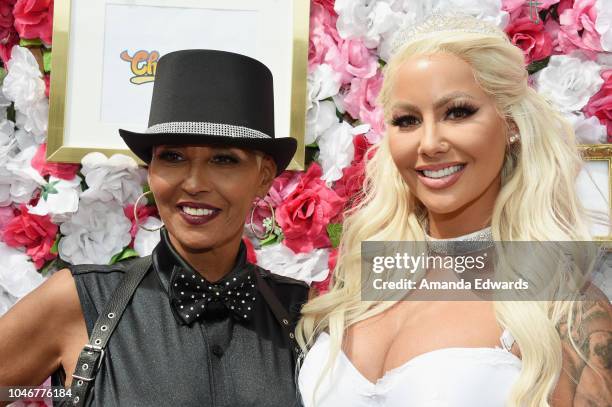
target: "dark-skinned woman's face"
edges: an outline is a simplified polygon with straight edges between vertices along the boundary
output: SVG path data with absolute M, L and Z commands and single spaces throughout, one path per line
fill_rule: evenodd
M 256 196 L 263 197 L 267 192 L 274 178 L 276 169 L 274 163 L 270 158 L 248 150 L 230 147 L 204 146 L 175 146 L 163 145 L 154 148 L 153 157 L 148 169 L 149 185 L 154 195 L 160 216 L 173 240 L 179 243 L 184 250 L 194 252 L 212 249 L 241 240 L 245 221 Z

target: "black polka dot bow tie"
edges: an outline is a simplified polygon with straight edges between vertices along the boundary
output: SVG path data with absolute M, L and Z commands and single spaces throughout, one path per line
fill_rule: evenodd
M 210 283 L 192 270 L 176 267 L 171 278 L 171 303 L 180 319 L 187 325 L 198 319 L 207 319 L 220 317 L 228 313 L 238 320 L 244 321 L 249 320 L 253 310 L 256 297 L 255 277 L 251 268 L 245 268 L 226 277 L 215 283 Z

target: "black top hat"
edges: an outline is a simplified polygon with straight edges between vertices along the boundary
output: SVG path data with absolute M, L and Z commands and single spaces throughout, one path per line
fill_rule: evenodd
M 285 169 L 296 151 L 297 143 L 295 139 L 288 137 L 275 139 L 274 132 L 273 79 L 270 70 L 262 63 L 252 58 L 234 53 L 215 50 L 182 50 L 169 53 L 160 58 L 157 64 L 148 127 L 145 133 L 138 133 L 120 129 L 119 133 L 131 150 L 146 163 L 151 162 L 153 146 L 162 144 L 179 145 L 199 144 L 226 145 L 262 151 L 273 158 L 277 166 L 277 176 Z

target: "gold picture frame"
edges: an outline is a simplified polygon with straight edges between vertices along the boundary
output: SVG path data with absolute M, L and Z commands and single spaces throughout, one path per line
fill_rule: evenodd
M 84 17 L 79 15 L 71 16 L 74 10 L 79 10 L 81 14 L 87 13 L 90 4 L 75 9 L 75 2 L 84 2 L 84 0 L 56 0 L 54 6 L 53 37 L 53 56 L 50 89 L 50 99 L 47 151 L 47 161 L 77 163 L 90 151 L 99 151 L 108 156 L 118 153 L 129 155 L 137 160 L 140 164 L 144 164 L 130 151 L 123 148 L 106 148 L 70 145 L 65 138 L 68 123 L 66 119 L 69 78 L 71 77 L 69 55 L 74 55 L 76 44 L 71 49 L 71 41 L 76 42 L 71 36 L 71 27 L 74 23 L 71 18 Z M 310 0 L 288 0 L 291 11 L 287 12 L 288 25 L 293 28 L 291 40 L 286 41 L 291 44 L 290 55 L 287 59 L 290 71 L 290 82 L 288 90 L 290 101 L 288 129 L 279 134 L 277 123 L 276 137 L 283 137 L 286 132 L 298 142 L 297 150 L 288 168 L 292 170 L 304 170 L 305 146 L 304 142 L 306 115 L 309 26 Z M 153 2 L 157 6 L 163 3 L 166 7 L 178 7 L 179 0 L 130 0 L 128 5 L 146 5 Z M 229 4 L 233 1 L 250 7 L 257 2 L 250 0 L 225 0 L 223 4 Z M 266 4 L 265 8 L 274 2 L 267 0 L 260 0 L 260 4 Z M 201 0 L 201 4 L 208 2 L 212 4 L 215 0 Z M 81 39 L 78 45 L 82 47 Z M 72 88 L 78 87 L 73 84 Z M 115 134 L 119 137 L 116 129 Z
M 612 219 L 612 144 L 583 144 L 578 146 L 580 152 L 584 161 L 601 161 L 607 163 L 607 174 L 608 172 L 607 191 L 608 206 L 607 208 L 609 219 Z M 606 236 L 598 236 L 594 237 L 595 240 L 604 241 L 612 241 L 612 235 Z

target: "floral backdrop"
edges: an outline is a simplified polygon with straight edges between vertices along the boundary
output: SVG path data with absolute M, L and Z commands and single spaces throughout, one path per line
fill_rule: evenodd
M 540 0 L 537 17 L 525 0 L 312 0 L 308 57 L 307 164 L 306 171 L 285 171 L 274 183 L 266 199 L 275 210 L 277 225 L 271 223 L 268 203 L 260 202 L 255 212 L 254 227 L 269 234 L 265 240 L 259 240 L 245 227 L 249 259 L 272 271 L 302 279 L 325 291 L 342 228 L 342 210 L 350 205 L 363 180 L 363 155 L 382 138 L 384 127 L 382 112 L 375 102 L 382 83 L 381 69 L 388 59 L 392 35 L 401 26 L 417 21 L 430 12 L 461 10 L 502 27 L 513 43 L 523 49 L 532 87 L 555 103 L 571 122 L 581 143 L 612 143 L 612 10 L 609 0 Z M 138 196 L 147 188 L 145 172 L 128 156 L 118 155 L 109 158 L 99 153 L 88 154 L 80 164 L 48 163 L 45 158 L 52 48 L 53 0 L 0 0 L 0 58 L 2 62 L 0 96 L 0 259 L 0 316 L 51 274 L 69 263 L 111 264 L 127 258 L 149 254 L 160 238 L 157 232 L 146 232 L 135 225 L 132 208 Z M 151 200 L 137 207 L 139 219 L 150 229 L 162 224 Z

